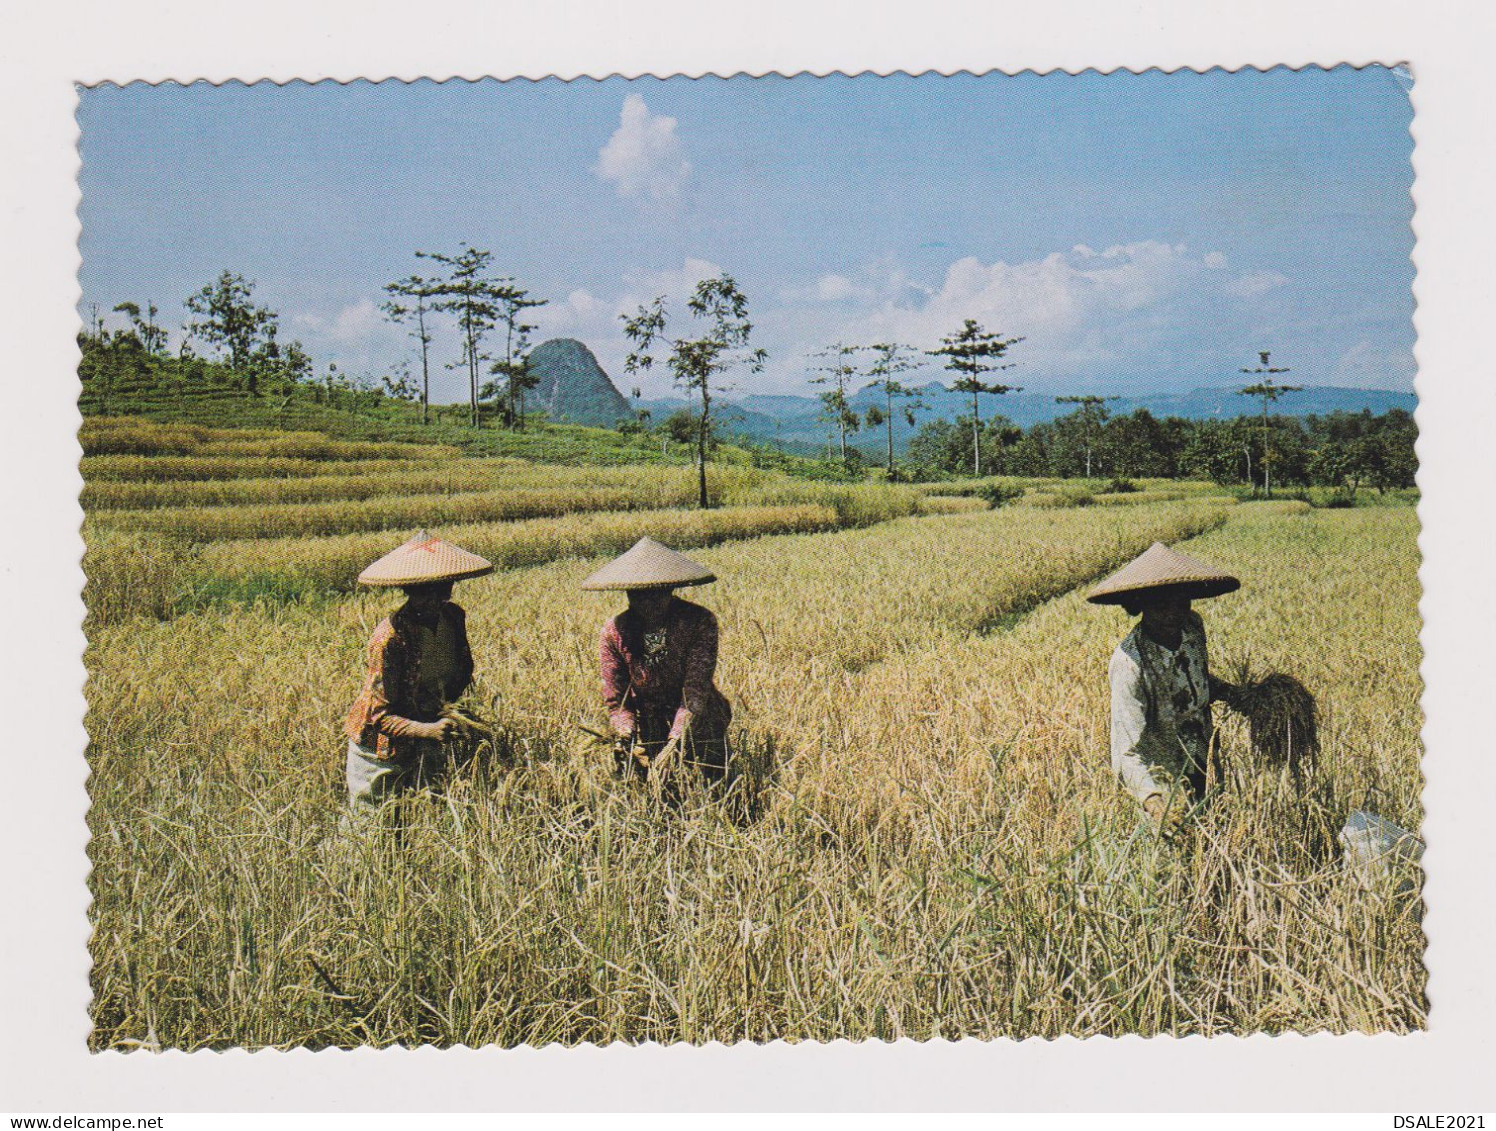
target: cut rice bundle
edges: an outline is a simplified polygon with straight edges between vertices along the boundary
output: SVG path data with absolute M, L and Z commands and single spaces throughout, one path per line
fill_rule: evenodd
M 1252 748 L 1264 764 L 1276 768 L 1286 767 L 1296 773 L 1312 762 L 1319 752 L 1318 716 L 1315 698 L 1299 681 L 1285 674 L 1273 673 L 1257 681 L 1242 681 L 1233 705 L 1248 721 Z

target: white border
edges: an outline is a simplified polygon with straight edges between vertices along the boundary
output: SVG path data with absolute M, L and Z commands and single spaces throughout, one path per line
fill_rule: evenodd
M 1491 717 L 1493 611 L 1491 494 L 1496 406 L 1490 350 L 1494 125 L 1492 6 L 1450 0 L 1253 0 L 1141 0 L 1130 4 L 1060 0 L 1014 9 L 986 3 L 776 0 L 732 7 L 692 2 L 588 4 L 263 0 L 217 11 L 150 0 L 108 5 L 91 2 L 12 7 L 0 51 L 0 353 L 7 502 L 3 660 L 5 746 L 0 954 L 0 1111 L 868 1108 L 1470 1111 L 1492 1108 L 1496 894 L 1490 826 L 1496 803 Z M 1428 915 L 1431 1031 L 1411 1037 L 1048 1041 L 944 1044 L 484 1050 L 93 1056 L 84 1051 L 87 1017 L 81 630 L 73 349 L 77 289 L 74 82 L 132 78 L 377 77 L 797 71 L 1335 64 L 1410 61 L 1415 74 L 1419 376 L 1426 602 Z

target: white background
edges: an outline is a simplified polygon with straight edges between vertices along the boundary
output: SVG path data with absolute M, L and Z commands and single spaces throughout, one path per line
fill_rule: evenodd
M 463 1110 L 618 1108 L 856 1108 L 1470 1111 L 1493 1105 L 1496 939 L 1493 612 L 1496 387 L 1491 354 L 1496 83 L 1492 82 L 1493 13 L 1487 3 L 1273 0 L 1052 1 L 1018 8 L 989 3 L 760 2 L 720 11 L 709 0 L 622 4 L 299 2 L 264 0 L 219 8 L 169 2 L 33 4 L 0 17 L 0 377 L 6 519 L 0 537 L 3 768 L 0 775 L 0 1111 Z M 86 1053 L 88 982 L 81 586 L 75 396 L 76 214 L 75 81 L 637 74 L 1020 68 L 1269 66 L 1409 61 L 1415 74 L 1417 297 L 1425 611 L 1430 1031 L 1415 1036 L 1054 1041 L 940 1044 L 547 1049 L 100 1056 Z

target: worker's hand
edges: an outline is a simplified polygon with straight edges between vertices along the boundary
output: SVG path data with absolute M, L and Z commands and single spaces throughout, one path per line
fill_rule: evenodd
M 448 740 L 459 724 L 455 720 L 449 717 L 444 717 L 434 722 L 422 724 L 423 733 L 419 736 L 429 740 L 444 742 Z
M 651 760 L 650 765 L 652 775 L 668 774 L 677 768 L 680 758 L 682 743 L 681 738 L 677 736 L 668 740 L 660 750 Z
M 679 736 L 668 740 L 656 755 L 649 761 L 648 782 L 656 797 L 663 797 L 666 785 L 679 770 L 680 755 L 682 742 Z

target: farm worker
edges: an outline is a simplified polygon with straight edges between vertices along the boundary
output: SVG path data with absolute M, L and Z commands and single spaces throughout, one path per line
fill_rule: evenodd
M 712 611 L 674 596 L 675 588 L 711 583 L 716 577 L 701 565 L 651 539 L 643 538 L 632 548 L 588 577 L 582 587 L 587 590 L 624 590 L 629 608 L 607 621 L 601 633 L 600 654 L 603 695 L 615 741 L 614 752 L 619 771 L 647 778 L 651 765 L 681 758 L 695 764 L 709 782 L 723 778 L 728 764 L 727 732 L 732 707 L 714 683 L 719 637 L 717 620 Z
M 1231 592 L 1241 587 L 1238 579 L 1160 543 L 1154 543 L 1146 552 L 1095 587 L 1087 599 L 1092 603 L 1121 605 L 1128 614 L 1142 618 L 1115 651 L 1110 661 L 1112 765 L 1123 785 L 1162 826 L 1189 804 L 1203 796 L 1213 731 L 1211 702 L 1220 699 L 1230 703 L 1237 689 L 1209 674 L 1204 626 L 1190 602 Z
M 460 697 L 471 681 L 474 667 L 462 609 L 450 600 L 454 582 L 493 572 L 491 562 L 423 531 L 364 570 L 357 580 L 366 586 L 403 588 L 407 601 L 376 627 L 369 642 L 364 687 L 348 713 L 345 730 L 348 738 L 347 779 L 350 803 L 355 809 L 371 809 L 392 794 L 421 784 L 440 764 L 444 744 L 454 736 L 455 720 L 443 716 L 446 708 Z

